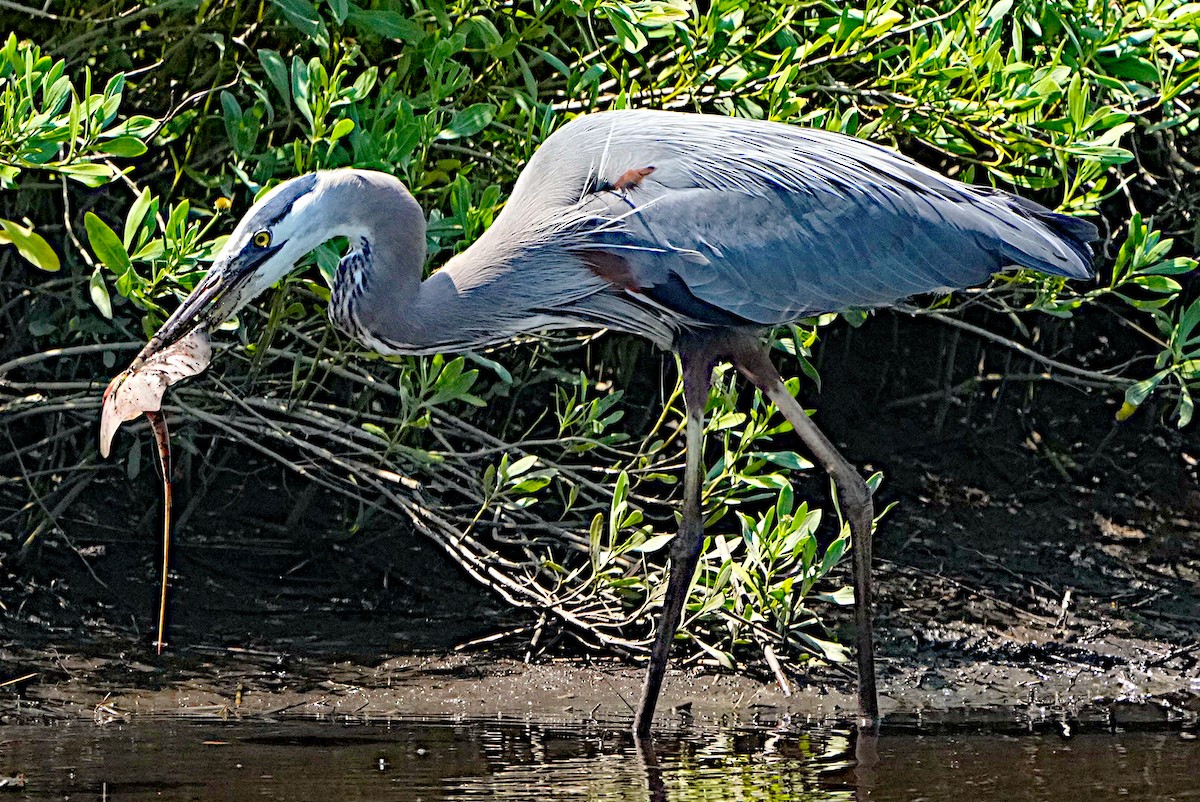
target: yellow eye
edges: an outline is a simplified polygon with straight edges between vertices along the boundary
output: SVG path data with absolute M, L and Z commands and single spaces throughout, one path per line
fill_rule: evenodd
M 271 242 L 271 235 L 269 231 L 265 230 L 260 230 L 253 235 L 252 241 L 255 246 L 262 248 L 269 246 Z

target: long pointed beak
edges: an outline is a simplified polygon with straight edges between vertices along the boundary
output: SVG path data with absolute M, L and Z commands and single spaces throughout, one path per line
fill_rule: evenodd
M 184 301 L 151 338 L 130 366 L 136 368 L 152 355 L 183 338 L 200 326 L 216 326 L 234 314 L 250 298 L 245 294 L 246 286 L 258 268 L 280 249 L 276 247 L 262 250 L 248 257 L 245 253 L 218 256 L 213 265 Z
M 131 367 L 137 367 L 152 355 L 176 342 L 200 326 L 211 323 L 222 295 L 229 289 L 228 270 L 218 262 L 209 271 L 184 301 L 152 337 L 139 353 Z

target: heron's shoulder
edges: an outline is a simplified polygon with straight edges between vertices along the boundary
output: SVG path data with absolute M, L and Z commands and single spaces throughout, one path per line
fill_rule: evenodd
M 657 167 L 656 179 L 673 187 L 699 186 L 756 192 L 767 187 L 804 192 L 827 190 L 856 194 L 887 185 L 938 192 L 949 186 L 948 180 L 887 147 L 840 133 L 774 121 L 656 110 L 615 110 L 578 116 L 549 137 L 528 165 L 532 175 L 540 178 L 538 185 L 565 180 L 573 182 L 602 168 L 620 176 L 633 167 Z

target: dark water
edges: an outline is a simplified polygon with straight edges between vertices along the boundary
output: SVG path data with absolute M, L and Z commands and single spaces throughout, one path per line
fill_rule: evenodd
M 852 768 L 849 738 L 827 729 L 776 731 L 697 731 L 658 740 L 652 753 L 638 750 L 626 733 L 610 728 L 562 728 L 506 722 L 397 722 L 354 725 L 290 721 L 278 724 L 171 721 L 99 725 L 78 722 L 48 726 L 11 726 L 0 729 L 0 777 L 24 773 L 24 789 L 0 789 L 0 800 L 384 800 L 770 800 L 1041 800 L 1098 802 L 1111 799 L 1200 800 L 1200 742 L 1172 733 L 1059 736 L 885 736 L 879 743 L 880 764 L 869 772 Z

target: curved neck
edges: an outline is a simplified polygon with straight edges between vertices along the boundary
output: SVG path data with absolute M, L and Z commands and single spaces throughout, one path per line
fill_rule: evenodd
M 376 285 L 379 289 L 365 294 L 356 311 L 361 328 L 356 336 L 381 353 L 430 354 L 470 347 L 477 343 L 468 324 L 469 316 L 467 299 L 455 285 L 449 273 L 442 269 L 422 282 L 407 282 L 394 286 Z
M 379 350 L 409 353 L 433 350 L 443 340 L 441 328 L 431 317 L 444 318 L 436 312 L 449 308 L 458 294 L 442 280 L 421 281 L 426 251 L 424 214 L 415 200 L 399 181 L 376 173 L 368 179 L 346 186 L 345 208 L 354 210 L 341 228 L 350 241 L 350 248 L 339 264 L 330 300 L 329 317 L 341 330 Z

